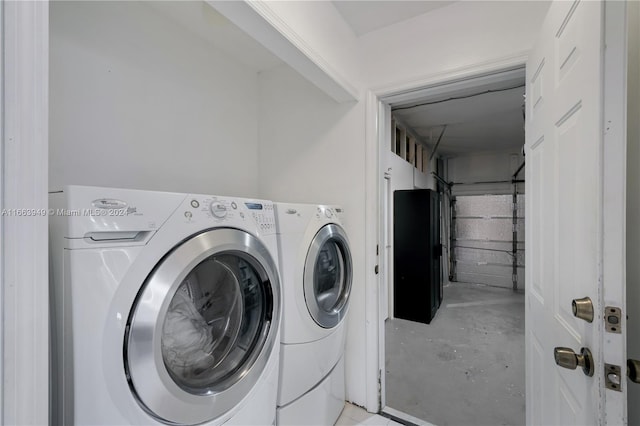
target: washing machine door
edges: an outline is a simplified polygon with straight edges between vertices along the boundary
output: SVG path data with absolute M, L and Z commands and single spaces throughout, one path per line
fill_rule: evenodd
M 254 235 L 235 229 L 212 229 L 189 238 L 165 256 L 148 277 L 131 311 L 124 343 L 125 368 L 131 389 L 141 406 L 154 418 L 169 424 L 198 424 L 218 418 L 236 406 L 256 385 L 277 342 L 280 292 L 276 266 L 266 247 Z
M 338 224 L 328 224 L 321 228 L 314 237 L 310 245 L 306 259 L 304 273 L 304 294 L 307 307 L 311 316 L 317 324 L 324 328 L 333 328 L 343 319 L 347 311 L 352 281 L 352 260 L 346 233 Z

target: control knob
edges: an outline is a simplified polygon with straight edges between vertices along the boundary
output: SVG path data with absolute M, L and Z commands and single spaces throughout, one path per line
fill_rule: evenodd
M 212 202 L 210 206 L 210 210 L 214 217 L 221 219 L 227 216 L 227 209 L 225 205 L 219 202 Z

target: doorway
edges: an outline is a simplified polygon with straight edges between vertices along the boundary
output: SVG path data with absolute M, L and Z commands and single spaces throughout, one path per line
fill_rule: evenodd
M 381 404 L 382 412 L 418 423 L 427 421 L 436 424 L 523 424 L 525 420 L 524 325 L 524 158 L 522 152 L 524 141 L 524 66 L 515 66 L 400 95 L 382 97 L 383 111 L 381 121 L 387 125 L 379 144 L 380 163 L 384 176 L 379 188 L 382 205 L 381 230 L 383 237 L 381 310 L 385 319 L 381 325 L 383 370 Z M 395 313 L 405 292 L 395 285 L 399 278 L 394 237 L 394 191 L 428 189 L 440 194 L 441 263 L 443 295 L 439 310 L 428 325 L 408 320 Z

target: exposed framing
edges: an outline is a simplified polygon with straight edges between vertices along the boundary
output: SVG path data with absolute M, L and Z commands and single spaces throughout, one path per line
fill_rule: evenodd
M 425 155 L 428 149 L 427 145 L 418 135 L 413 129 L 402 122 L 391 116 L 391 141 L 390 143 L 391 151 L 412 165 L 419 171 L 423 173 L 427 173 L 427 166 L 429 159 Z

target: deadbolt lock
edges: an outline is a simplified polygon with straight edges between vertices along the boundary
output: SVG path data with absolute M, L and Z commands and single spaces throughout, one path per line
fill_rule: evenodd
M 592 354 L 588 348 L 581 348 L 580 354 L 576 354 L 572 349 L 564 347 L 556 347 L 554 350 L 554 357 L 556 364 L 564 368 L 575 370 L 578 366 L 582 367 L 584 374 L 590 377 L 594 375 L 594 364 Z
M 589 297 L 585 297 L 580 299 L 574 299 L 572 302 L 572 307 L 573 315 L 578 318 L 590 323 L 593 321 L 594 315 L 593 303 Z

